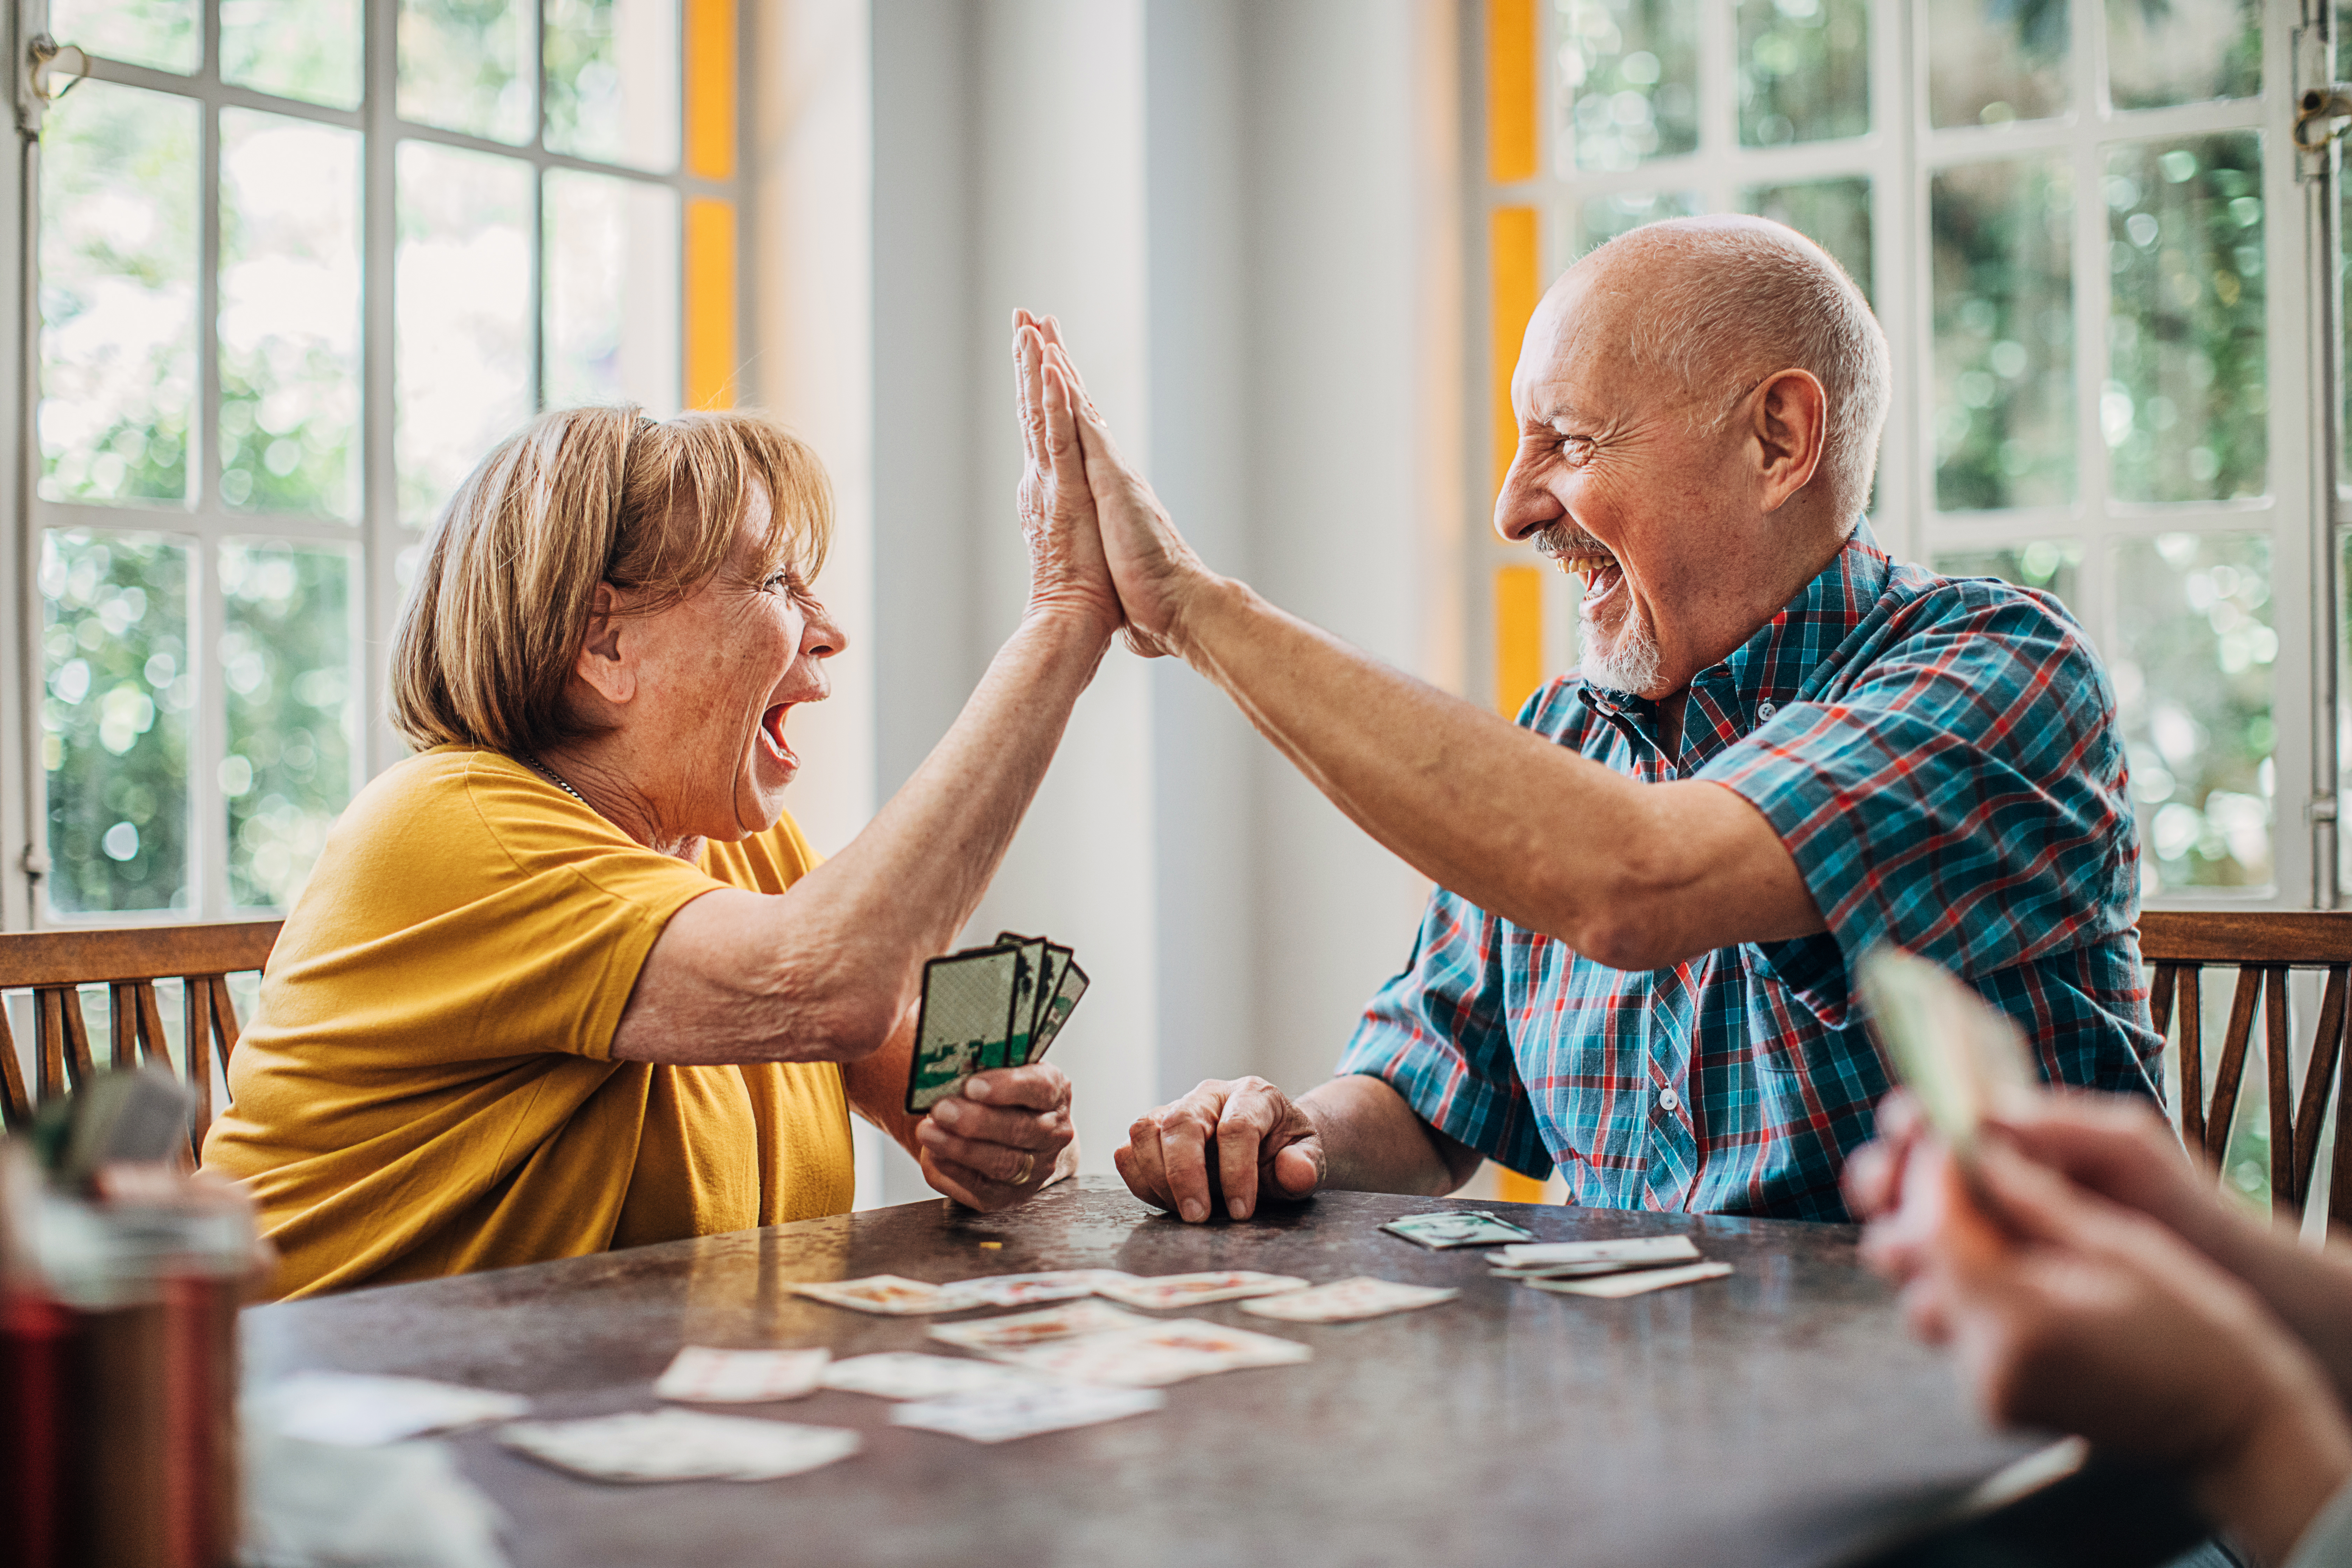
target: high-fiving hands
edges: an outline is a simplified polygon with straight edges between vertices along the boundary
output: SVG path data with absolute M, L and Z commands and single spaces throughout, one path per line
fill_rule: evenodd
M 1024 451 L 1024 468 L 1017 491 L 1017 507 L 1031 557 L 1030 614 L 1068 612 L 1100 622 L 1106 637 L 1124 621 L 1105 555 L 1078 433 L 1076 405 L 1081 397 L 1073 369 L 1051 362 L 1043 323 L 1022 310 L 1016 313 L 1013 350 L 1016 371 L 1016 403 Z

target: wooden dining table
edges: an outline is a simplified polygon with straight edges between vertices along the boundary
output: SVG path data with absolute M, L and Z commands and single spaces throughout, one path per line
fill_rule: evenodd
M 1184 1225 L 1139 1203 L 1114 1180 L 1081 1177 L 1004 1214 L 982 1215 L 940 1200 L 527 1267 L 248 1309 L 242 1340 L 249 1386 L 305 1368 L 418 1375 L 528 1395 L 541 1419 L 657 1408 L 650 1385 L 680 1347 L 827 1347 L 837 1356 L 926 1348 L 929 1319 L 869 1316 L 793 1294 L 792 1284 L 888 1273 L 930 1281 L 1066 1268 L 1111 1267 L 1142 1276 L 1244 1268 L 1325 1281 L 1360 1275 L 1460 1289 L 1458 1300 L 1381 1319 L 1330 1325 L 1276 1324 L 1219 1303 L 1188 1314 L 1279 1334 L 1312 1347 L 1309 1362 L 1201 1377 L 1170 1388 L 1164 1410 L 991 1447 L 889 1424 L 887 1401 L 839 1391 L 739 1412 L 860 1431 L 864 1447 L 850 1459 L 787 1480 L 603 1485 L 542 1467 L 478 1432 L 450 1438 L 463 1471 L 504 1513 L 517 1566 L 934 1563 L 1115 1565 L 1283 1564 L 1826 1564 L 1850 1561 L 1906 1532 L 2040 1445 L 1989 1430 L 1967 1407 L 1946 1355 L 1907 1336 L 1894 1291 L 1861 1265 L 1853 1226 L 1331 1193 L 1244 1221 Z M 1402 1214 L 1468 1206 L 1500 1214 L 1546 1240 L 1682 1234 L 1730 1276 L 1619 1300 L 1552 1294 L 1492 1277 L 1481 1249 L 1426 1250 L 1379 1228 Z

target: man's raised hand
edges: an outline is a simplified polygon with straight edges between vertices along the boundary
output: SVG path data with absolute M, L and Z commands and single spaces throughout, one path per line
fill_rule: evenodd
M 1303 1199 L 1322 1184 L 1328 1167 L 1320 1131 L 1309 1116 L 1270 1082 L 1253 1077 L 1235 1080 L 1205 1080 L 1180 1100 L 1143 1115 L 1129 1127 L 1129 1141 L 1113 1156 L 1118 1172 L 1135 1195 L 1191 1223 L 1206 1219 L 1221 1197 L 1231 1218 L 1248 1218 L 1262 1198 Z

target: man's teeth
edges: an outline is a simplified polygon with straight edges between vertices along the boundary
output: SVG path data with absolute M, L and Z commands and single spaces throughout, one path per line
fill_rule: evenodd
M 1570 574 L 1588 576 L 1615 563 L 1613 556 L 1590 553 L 1566 553 L 1558 557 L 1562 570 Z

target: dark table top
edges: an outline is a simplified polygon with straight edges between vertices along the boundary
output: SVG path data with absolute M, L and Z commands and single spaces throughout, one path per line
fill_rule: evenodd
M 649 1385 L 679 1346 L 830 1346 L 836 1356 L 926 1345 L 927 1319 L 866 1316 L 787 1294 L 786 1282 L 891 1273 L 934 1280 L 1069 1267 L 1115 1267 L 1143 1275 L 1245 1267 L 1328 1280 L 1358 1274 L 1463 1288 L 1455 1302 L 1353 1324 L 1272 1323 L 1220 1303 L 1191 1313 L 1309 1342 L 1310 1363 L 1215 1374 L 1173 1386 L 1163 1412 L 993 1447 L 887 1425 L 887 1402 L 835 1391 L 741 1412 L 861 1429 L 865 1450 L 835 1466 L 782 1481 L 623 1487 L 572 1479 L 471 1435 L 454 1440 L 464 1469 L 509 1515 L 517 1564 L 931 1563 L 1133 1565 L 1404 1563 L 1809 1564 L 1833 1562 L 1901 1530 L 2033 1446 L 1989 1432 L 1965 1408 L 1945 1359 L 1906 1337 L 1892 1291 L 1859 1266 L 1853 1227 L 1333 1193 L 1248 1222 L 1190 1226 L 1154 1214 L 1112 1181 L 1088 1178 L 1004 1215 L 982 1215 L 938 1201 L 519 1268 L 261 1307 L 245 1314 L 248 1375 L 315 1368 L 425 1375 L 528 1394 L 545 1416 L 656 1408 Z M 1506 1215 L 1546 1240 L 1688 1232 L 1732 1277 L 1618 1301 L 1559 1296 L 1490 1279 L 1480 1249 L 1428 1252 L 1376 1229 L 1399 1213 L 1475 1205 Z

